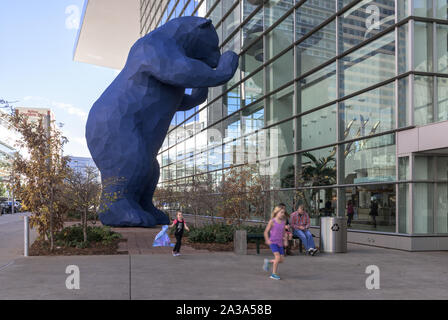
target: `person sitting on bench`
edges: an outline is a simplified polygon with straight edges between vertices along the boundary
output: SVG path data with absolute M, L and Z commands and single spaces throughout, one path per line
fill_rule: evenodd
M 313 236 L 309 230 L 310 224 L 310 219 L 308 213 L 304 209 L 304 205 L 299 205 L 298 210 L 292 213 L 289 220 L 290 225 L 293 229 L 293 235 L 300 238 L 305 247 L 306 253 L 314 256 L 318 250 L 315 247 Z

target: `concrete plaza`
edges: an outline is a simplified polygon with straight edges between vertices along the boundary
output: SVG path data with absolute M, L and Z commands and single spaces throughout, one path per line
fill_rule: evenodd
M 158 253 L 134 255 L 94 256 L 29 257 L 15 259 L 13 263 L 0 270 L 0 299 L 167 299 L 171 300 L 186 299 L 366 299 L 448 299 L 448 252 L 408 252 L 349 244 L 347 254 L 321 254 L 315 257 L 300 255 L 287 257 L 285 263 L 280 266 L 279 273 L 283 280 L 278 281 L 269 279 L 268 274 L 262 270 L 263 258 L 272 257 L 267 250 L 263 250 L 260 255 L 251 254 L 243 256 L 238 256 L 232 253 L 201 253 L 189 252 L 179 257 L 174 257 L 167 253 Z M 80 290 L 67 290 L 65 283 L 68 276 L 65 272 L 68 265 L 77 265 L 80 271 Z M 377 265 L 380 271 L 380 289 L 367 290 L 365 283 L 368 276 L 365 272 L 368 265 Z

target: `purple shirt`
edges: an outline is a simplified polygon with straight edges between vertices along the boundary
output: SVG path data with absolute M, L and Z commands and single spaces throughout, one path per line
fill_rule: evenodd
M 272 227 L 270 231 L 270 242 L 273 244 L 275 244 L 281 247 L 283 247 L 283 237 L 285 229 L 285 225 L 286 221 L 285 221 L 282 223 L 277 223 L 275 219 L 272 219 L 273 223 Z

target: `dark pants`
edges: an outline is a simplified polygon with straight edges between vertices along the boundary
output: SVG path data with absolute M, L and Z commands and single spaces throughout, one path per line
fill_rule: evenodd
M 348 217 L 347 224 L 348 225 L 350 226 L 354 215 L 352 212 L 351 214 L 347 214 Z
M 175 252 L 179 253 L 180 251 L 181 246 L 182 234 L 175 234 L 176 241 L 175 248 L 174 246 L 173 252 Z

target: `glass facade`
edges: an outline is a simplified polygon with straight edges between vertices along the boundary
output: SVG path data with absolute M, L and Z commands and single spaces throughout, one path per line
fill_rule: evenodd
M 208 174 L 218 186 L 231 166 L 256 166 L 269 187 L 265 194 L 268 204 L 266 218 L 274 205 L 280 201 L 286 203 L 289 211 L 299 203 L 304 203 L 311 216 L 313 224 L 317 224 L 321 215 L 346 215 L 349 200 L 355 209 L 351 229 L 410 234 L 448 234 L 447 209 L 447 157 L 442 155 L 429 157 L 432 165 L 415 155 L 397 157 L 397 131 L 448 120 L 448 20 L 447 1 L 433 0 L 269 0 L 161 0 L 141 0 L 141 32 L 142 36 L 169 20 L 179 16 L 194 15 L 210 18 L 217 29 L 222 51 L 232 50 L 240 55 L 239 68 L 231 81 L 222 87 L 210 88 L 207 102 L 190 110 L 176 113 L 158 157 L 161 168 L 160 187 L 183 186 L 194 176 Z M 431 176 L 417 176 L 425 165 L 433 171 Z

